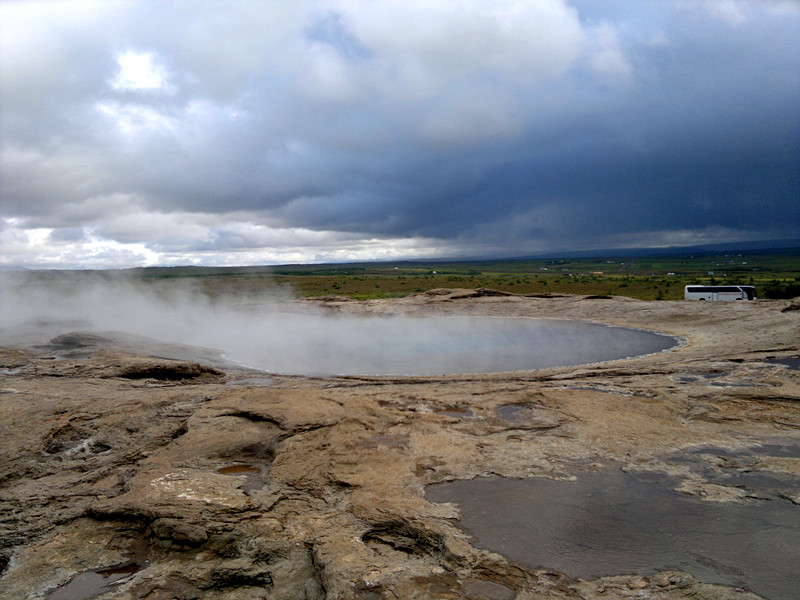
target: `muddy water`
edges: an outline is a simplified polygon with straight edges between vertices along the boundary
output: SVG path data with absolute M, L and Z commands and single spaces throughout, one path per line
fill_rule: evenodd
M 46 600 L 87 600 L 110 591 L 117 585 L 121 584 L 130 578 L 143 567 L 137 563 L 130 563 L 114 567 L 95 569 L 83 572 L 77 575 L 66 584 L 49 593 L 45 596 Z
M 499 478 L 486 478 L 432 485 L 425 494 L 430 501 L 458 503 L 461 511 L 460 523 L 472 536 L 476 545 L 502 554 L 510 560 L 536 568 L 556 569 L 572 577 L 589 579 L 620 574 L 649 574 L 674 568 L 690 573 L 702 581 L 746 588 L 770 600 L 795 600 L 800 576 L 800 507 L 784 500 L 762 501 L 749 504 L 725 504 L 704 502 L 673 492 L 668 477 L 653 473 L 631 474 L 616 470 L 579 474 L 577 481 L 555 481 L 547 479 L 512 480 Z

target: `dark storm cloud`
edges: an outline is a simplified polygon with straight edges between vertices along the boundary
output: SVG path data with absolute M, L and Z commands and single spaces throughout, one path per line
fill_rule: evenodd
M 5 264 L 91 264 L 93 257 L 142 263 L 309 260 L 371 257 L 378 246 L 392 256 L 512 254 L 549 250 L 797 236 L 800 159 L 800 6 L 793 2 L 725 1 L 680 2 L 543 0 L 539 2 L 233 2 L 13 2 L 0 5 L 2 136 L 0 148 L 0 238 Z

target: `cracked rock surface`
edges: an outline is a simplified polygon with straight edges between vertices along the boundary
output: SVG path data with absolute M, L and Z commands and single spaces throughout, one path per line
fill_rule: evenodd
M 83 596 L 122 599 L 447 599 L 757 599 L 747 590 L 702 582 L 686 573 L 620 574 L 593 580 L 574 579 L 555 571 L 518 564 L 477 545 L 459 525 L 459 506 L 428 501 L 424 489 L 432 483 L 485 476 L 568 479 L 579 470 L 611 464 L 628 471 L 654 471 L 675 477 L 678 492 L 712 503 L 768 501 L 769 493 L 800 508 L 800 458 L 769 452 L 770 443 L 800 444 L 800 372 L 765 359 L 798 356 L 800 314 L 779 301 L 714 303 L 644 302 L 624 298 L 528 297 L 441 290 L 408 298 L 359 302 L 336 298 L 315 301 L 326 311 L 354 314 L 522 316 L 577 319 L 656 330 L 685 338 L 687 344 L 670 351 L 633 359 L 528 372 L 436 377 L 303 377 L 272 375 L 260 381 L 254 371 L 191 360 L 170 360 L 118 348 L 87 333 L 54 340 L 77 353 L 54 361 L 47 349 L 0 348 L 0 598 L 8 599 L 55 598 L 75 577 L 108 569 L 120 574 L 117 582 Z M 785 490 L 751 490 L 727 482 L 743 473 L 779 476 L 791 482 Z M 692 452 L 693 467 L 680 459 Z

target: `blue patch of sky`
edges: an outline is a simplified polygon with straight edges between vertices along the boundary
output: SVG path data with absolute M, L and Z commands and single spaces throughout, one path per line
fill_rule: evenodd
M 372 52 L 346 28 L 342 21 L 341 15 L 334 12 L 329 12 L 314 22 L 305 32 L 308 39 L 328 44 L 337 50 L 339 54 L 351 61 L 367 59 L 372 57 Z

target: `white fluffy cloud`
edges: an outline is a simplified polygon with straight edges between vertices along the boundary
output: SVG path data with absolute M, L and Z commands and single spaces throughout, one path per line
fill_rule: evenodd
M 116 58 L 119 68 L 118 72 L 110 84 L 114 90 L 148 90 L 167 91 L 169 87 L 167 72 L 165 68 L 157 62 L 155 54 L 151 52 L 137 52 L 129 50 L 118 54 Z

